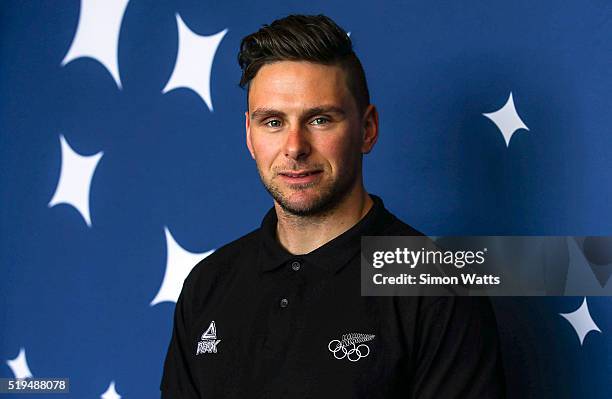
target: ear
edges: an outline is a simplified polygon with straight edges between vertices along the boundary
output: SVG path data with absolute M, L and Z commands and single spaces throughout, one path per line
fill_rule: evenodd
M 245 113 L 245 122 L 246 138 L 246 142 L 247 146 L 252 158 L 255 159 L 252 142 L 251 141 L 250 120 L 249 113 L 247 110 Z
M 379 127 L 378 124 L 378 113 L 376 107 L 370 103 L 366 109 L 366 111 L 364 112 L 362 124 L 363 128 L 362 146 L 361 151 L 366 154 L 370 152 L 374 146 L 377 140 Z

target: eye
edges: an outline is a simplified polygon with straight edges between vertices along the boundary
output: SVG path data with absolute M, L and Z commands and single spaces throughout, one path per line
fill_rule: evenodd
M 327 124 L 329 121 L 330 120 L 324 117 L 317 117 L 311 121 L 311 124 L 316 125 L 318 125 Z
M 277 119 L 273 119 L 266 122 L 265 123 L 266 126 L 276 128 L 281 126 L 281 121 Z

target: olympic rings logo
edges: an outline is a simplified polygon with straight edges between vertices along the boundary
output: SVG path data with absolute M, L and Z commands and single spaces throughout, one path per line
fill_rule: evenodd
M 356 345 L 356 343 L 352 343 L 346 346 L 342 341 L 335 339 L 329 342 L 328 347 L 329 351 L 332 352 L 335 358 L 340 360 L 346 357 L 350 362 L 355 362 L 364 357 L 367 357 L 370 353 L 370 349 L 368 345 L 361 343 L 363 344 Z

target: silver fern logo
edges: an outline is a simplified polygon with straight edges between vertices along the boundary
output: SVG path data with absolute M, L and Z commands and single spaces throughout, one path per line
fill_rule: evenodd
M 364 357 L 367 357 L 370 353 L 370 347 L 365 342 L 372 341 L 376 336 L 372 334 L 351 333 L 342 335 L 342 340 L 335 339 L 329 342 L 328 348 L 335 358 L 340 360 L 346 357 L 350 362 L 355 362 Z

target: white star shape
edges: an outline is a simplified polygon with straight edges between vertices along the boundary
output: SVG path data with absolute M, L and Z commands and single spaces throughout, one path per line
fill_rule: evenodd
M 27 362 L 25 350 L 24 348 L 20 348 L 19 354 L 13 359 L 6 362 L 9 367 L 13 373 L 16 379 L 22 379 L 29 378 L 33 377 L 28 365 Z
M 83 57 L 89 57 L 98 61 L 106 68 L 113 78 L 119 89 L 122 89 L 118 65 L 118 41 L 122 20 L 129 0 L 81 0 L 81 5 L 78 26 L 70 48 L 61 63 L 62 67 L 76 59 Z
M 489 113 L 483 113 L 483 115 L 493 121 L 502 134 L 508 148 L 510 141 L 515 132 L 520 129 L 524 129 L 529 131 L 529 129 L 520 118 L 517 112 L 514 104 L 512 92 L 511 92 L 505 105 L 499 110 Z
M 112 380 L 107 389 L 100 397 L 102 399 L 121 399 L 121 395 L 118 394 L 115 388 L 115 382 L 113 381 Z
M 83 156 L 75 152 L 70 146 L 63 135 L 60 135 L 61 151 L 62 156 L 60 177 L 54 195 L 48 204 L 49 208 L 62 203 L 73 206 L 81 215 L 89 227 L 91 227 L 91 220 L 89 206 L 89 200 L 91 181 L 97 165 L 103 154 L 103 151 L 90 156 Z
M 567 319 L 574 329 L 579 338 L 580 344 L 582 347 L 585 338 L 588 333 L 592 331 L 602 332 L 592 319 L 588 307 L 587 300 L 585 296 L 582 305 L 578 309 L 573 312 L 569 313 L 560 313 L 560 315 Z
M 179 40 L 178 53 L 175 65 L 171 76 L 161 93 L 166 93 L 174 89 L 181 88 L 187 88 L 193 90 L 206 104 L 211 112 L 213 108 L 210 90 L 210 85 L 211 71 L 215 53 L 222 39 L 227 32 L 227 28 L 211 36 L 204 36 L 198 35 L 191 31 L 183 21 L 177 12 L 176 17 L 178 29 Z
M 213 253 L 215 249 L 201 253 L 193 253 L 186 250 L 179 245 L 175 240 L 166 226 L 164 229 L 166 241 L 167 251 L 166 269 L 162 284 L 157 294 L 150 304 L 150 307 L 162 302 L 167 301 L 176 303 L 178 298 L 184 281 L 193 267 L 201 260 Z

